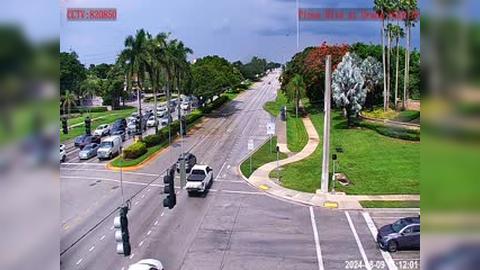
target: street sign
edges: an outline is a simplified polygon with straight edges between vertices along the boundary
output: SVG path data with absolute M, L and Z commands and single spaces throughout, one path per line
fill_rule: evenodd
M 250 151 L 254 150 L 254 143 L 253 139 L 249 139 L 248 142 L 248 151 Z
M 273 122 L 269 122 L 271 123 L 267 123 L 267 135 L 275 135 L 275 123 Z

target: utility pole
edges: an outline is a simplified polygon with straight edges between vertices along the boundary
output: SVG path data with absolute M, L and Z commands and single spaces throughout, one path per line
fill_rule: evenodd
M 331 89 L 331 55 L 327 55 L 326 60 L 325 69 L 325 84 L 324 107 L 324 122 L 323 145 L 323 157 L 322 168 L 321 189 L 322 193 L 328 193 L 329 181 L 329 161 L 330 157 L 329 153 L 330 141 L 330 123 Z

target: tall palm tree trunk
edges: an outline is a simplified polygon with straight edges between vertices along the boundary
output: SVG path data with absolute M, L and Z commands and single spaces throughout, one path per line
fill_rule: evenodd
M 404 84 L 403 98 L 402 105 L 402 109 L 405 110 L 408 97 L 409 78 L 410 60 L 410 25 L 407 25 L 406 42 L 407 43 L 405 55 L 405 65 Z
M 386 71 L 386 65 L 385 46 L 384 36 L 385 26 L 385 21 L 383 17 L 382 19 L 381 37 L 382 41 L 382 52 L 383 70 L 383 75 L 384 88 L 383 92 L 384 102 L 384 111 L 388 110 L 387 109 L 387 90 Z
M 138 108 L 138 112 L 140 119 L 139 118 L 140 123 L 140 127 L 139 140 L 142 140 L 143 138 L 142 134 L 143 130 L 143 122 L 142 109 L 141 96 L 141 92 L 140 81 L 137 77 L 137 97 L 139 106 Z
M 390 106 L 391 86 L 391 32 L 392 31 L 388 30 L 387 35 L 387 98 L 386 96 L 387 110 Z
M 399 50 L 400 52 L 399 43 L 399 39 L 400 38 L 396 37 L 396 76 L 395 74 L 396 78 L 395 84 L 394 105 L 395 109 L 397 109 L 398 91 L 399 81 Z

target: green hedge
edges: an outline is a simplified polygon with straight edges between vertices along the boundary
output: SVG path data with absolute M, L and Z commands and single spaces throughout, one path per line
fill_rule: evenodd
M 107 112 L 108 110 L 109 109 L 105 106 L 100 106 L 96 107 L 77 107 L 71 108 L 70 112 L 71 114 L 76 113 L 85 113 L 89 112 L 93 113 L 100 112 Z M 63 112 L 63 108 L 60 109 L 60 114 L 64 114 Z M 66 111 L 65 114 L 67 113 Z
M 356 124 L 358 125 L 358 126 L 376 131 L 376 132 L 385 136 L 412 141 L 420 141 L 420 131 L 418 130 L 399 128 L 394 127 L 390 127 L 380 124 L 363 121 L 360 122 Z
M 159 145 L 164 141 L 166 137 L 161 133 L 157 133 L 159 134 L 149 135 L 143 138 L 143 142 L 145 143 L 148 148 L 151 147 L 158 145 Z
M 123 151 L 123 158 L 126 159 L 135 159 L 147 153 L 147 148 L 146 143 L 139 141 L 136 142 L 128 147 Z

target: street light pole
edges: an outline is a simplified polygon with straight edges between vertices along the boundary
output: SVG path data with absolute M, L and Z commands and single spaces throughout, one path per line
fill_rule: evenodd
M 329 184 L 329 162 L 330 158 L 329 154 L 330 140 L 330 121 L 331 83 L 331 55 L 327 55 L 326 60 L 325 69 L 325 84 L 324 107 L 324 122 L 323 145 L 323 158 L 322 167 L 321 190 L 322 193 L 327 193 Z

